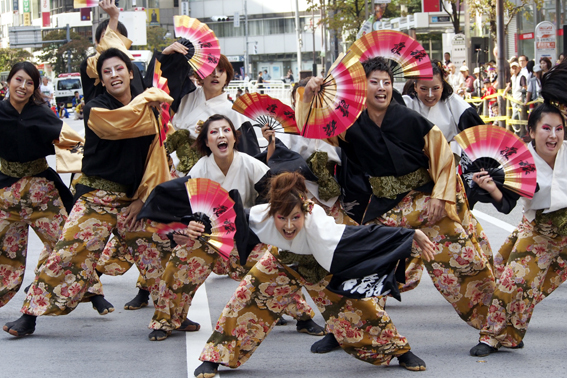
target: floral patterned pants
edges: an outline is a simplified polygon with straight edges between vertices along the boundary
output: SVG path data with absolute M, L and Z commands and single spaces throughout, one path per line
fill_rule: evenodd
M 480 332 L 480 341 L 496 348 L 501 346 L 508 347 L 517 346 L 522 340 L 526 332 L 536 304 L 553 292 L 557 287 L 567 279 L 567 237 L 558 235 L 554 226 L 550 224 L 538 224 L 534 221 L 530 222 L 524 217 L 518 227 L 508 238 L 498 253 L 496 257 L 507 256 L 505 263 L 500 271 L 497 285 L 491 300 L 486 324 Z
M 170 241 L 162 238 L 157 234 L 145 231 L 145 224 L 133 231 L 127 231 L 125 224 L 127 207 L 132 201 L 123 193 L 95 190 L 80 197 L 76 202 L 67 220 L 54 250 L 40 269 L 29 291 L 22 308 L 23 313 L 31 315 L 61 315 L 69 313 L 76 307 L 90 287 L 97 287 L 98 277 L 94 271 L 100 255 L 113 231 L 118 233 L 125 241 L 139 270 L 144 274 L 147 279 L 153 281 L 152 290 L 157 291 L 155 280 L 161 276 L 162 270 L 161 260 L 163 255 L 161 251 L 167 251 Z
M 430 262 L 422 261 L 428 272 L 436 288 L 453 307 L 459 316 L 468 324 L 475 328 L 480 329 L 485 321 L 491 294 L 495 286 L 494 276 L 492 271 L 490 262 L 475 239 L 470 236 L 471 229 L 466 229 L 459 223 L 445 217 L 431 227 L 426 225 L 427 219 L 423 217 L 422 213 L 430 197 L 424 193 L 412 191 L 395 207 L 380 217 L 368 223 L 383 224 L 387 226 L 420 229 L 436 244 L 436 255 L 434 260 Z
M 481 225 L 471 212 L 468 203 L 462 184 L 460 189 L 457 193 L 456 198 L 457 213 L 461 221 L 461 224 L 475 246 L 478 245 L 489 261 L 489 266 L 493 268 L 492 260 L 493 256 L 491 247 L 487 237 Z M 400 291 L 404 292 L 412 290 L 416 288 L 420 282 L 424 267 L 423 262 L 419 254 L 415 253 L 410 258 L 406 259 L 406 280 L 405 284 L 400 284 Z
M 201 353 L 200 360 L 218 363 L 233 368 L 239 367 L 246 362 L 272 329 L 280 315 L 292 300 L 293 295 L 305 287 L 317 305 L 326 322 L 328 328 L 334 335 L 344 350 L 358 359 L 377 365 L 390 363 L 391 358 L 405 353 L 411 349 L 406 338 L 398 334 L 397 330 L 384 310 L 378 306 L 373 298 L 361 300 L 352 299 L 335 294 L 325 289 L 331 276 L 315 284 L 307 283 L 297 272 L 277 261 L 277 249 L 272 248 L 270 252 L 265 254 L 243 279 L 223 311 L 211 336 Z
M 229 256 L 229 260 L 225 260 L 213 249 L 196 241 L 191 241 L 188 246 L 177 246 L 172 253 L 159 284 L 159 294 L 152 320 L 149 326 L 150 329 L 172 330 L 178 328 L 186 317 L 193 298 L 196 291 L 205 281 L 211 272 L 221 275 L 226 275 L 239 282 L 251 268 L 266 254 L 266 245 L 258 244 L 251 253 L 244 267 L 240 265 L 238 253 L 235 247 Z M 296 292 L 285 310 L 286 314 L 298 320 L 309 320 L 315 316 L 314 312 L 307 303 L 301 292 Z
M 4 306 L 17 292 L 22 284 L 25 271 L 28 239 L 28 230 L 31 226 L 44 244 L 44 254 L 49 254 L 55 246 L 67 217 L 67 214 L 54 183 L 44 178 L 38 177 L 24 177 L 11 186 L 0 190 L 0 307 Z

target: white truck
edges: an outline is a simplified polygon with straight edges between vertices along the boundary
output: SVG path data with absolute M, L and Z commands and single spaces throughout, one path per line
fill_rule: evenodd
M 151 51 L 147 50 L 131 50 L 129 51 L 135 59 L 131 62 L 134 64 L 138 67 L 142 75 L 142 77 L 145 77 L 147 69 L 150 63 L 152 56 L 153 55 Z
M 54 86 L 54 91 L 55 103 L 58 104 L 64 103 L 67 108 L 72 108 L 72 100 L 76 90 L 82 97 L 83 93 L 82 84 L 81 80 L 80 73 L 64 73 L 58 75 L 54 80 L 53 84 Z

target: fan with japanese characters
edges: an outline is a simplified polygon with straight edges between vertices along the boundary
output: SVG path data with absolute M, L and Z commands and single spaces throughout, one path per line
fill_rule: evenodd
M 169 130 L 169 121 L 171 120 L 170 109 L 170 104 L 166 102 L 163 102 L 160 107 L 160 119 L 161 127 L 159 131 L 160 143 L 162 145 L 167 137 L 167 134 Z M 161 64 L 155 57 L 154 65 L 153 82 L 153 86 L 162 90 L 168 94 L 170 93 L 166 78 L 162 77 Z
M 262 127 L 267 124 L 275 131 L 298 135 L 300 133 L 295 120 L 295 113 L 291 107 L 283 103 L 279 100 L 264 94 L 256 93 L 249 93 L 238 97 L 234 103 L 232 109 L 257 122 L 256 126 Z
M 487 125 L 481 125 L 466 129 L 454 137 L 464 151 L 461 161 L 465 180 L 471 187 L 473 174 L 482 170 L 487 171 L 497 185 L 528 198 L 532 198 L 535 192 L 537 184 L 537 176 L 535 163 L 531 153 L 524 142 L 513 133 L 499 126 Z
M 355 41 L 350 50 L 354 54 L 359 57 L 360 61 L 364 62 L 369 59 L 379 56 L 388 59 L 397 63 L 392 69 L 395 77 L 410 79 L 422 79 L 429 80 L 433 78 L 433 73 L 430 58 L 420 43 L 406 34 L 398 31 L 390 30 L 379 30 L 366 34 L 356 41 Z
M 189 51 L 186 55 L 188 62 L 192 67 L 197 75 L 203 79 L 211 74 L 217 66 L 221 55 L 219 42 L 214 33 L 208 26 L 195 18 L 191 18 L 187 16 L 174 16 L 174 27 L 176 37 L 181 39 L 177 41 L 187 47 Z
M 367 86 L 366 75 L 358 57 L 351 53 L 347 54 L 337 59 L 324 79 L 320 90 L 312 99 L 305 123 L 301 129 L 301 135 L 308 138 L 324 139 L 336 136 L 348 129 L 356 120 L 365 107 Z M 303 98 L 305 88 L 299 88 L 300 97 Z

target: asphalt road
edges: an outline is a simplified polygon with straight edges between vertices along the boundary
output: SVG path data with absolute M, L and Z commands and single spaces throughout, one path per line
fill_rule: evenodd
M 309 352 L 310 345 L 319 338 L 295 332 L 295 321 L 290 320 L 287 326 L 276 327 L 248 362 L 236 370 L 220 367 L 220 377 L 315 377 L 372 377 L 376 376 L 401 377 L 415 376 L 426 377 L 522 377 L 563 376 L 566 365 L 564 354 L 566 347 L 564 317 L 567 292 L 563 286 L 537 307 L 525 340 L 526 347 L 521 350 L 503 350 L 496 354 L 482 358 L 468 356 L 469 349 L 477 343 L 478 332 L 461 321 L 450 306 L 434 288 L 428 277 L 424 277 L 423 282 L 412 292 L 404 293 L 401 302 L 389 299 L 387 310 L 401 334 L 407 337 L 415 353 L 427 362 L 427 371 L 417 373 L 410 372 L 398 366 L 395 360 L 389 367 L 377 367 L 357 360 L 340 350 L 323 355 L 316 355 Z M 136 311 L 122 310 L 123 305 L 134 296 L 137 272 L 133 269 L 121 277 L 102 277 L 107 299 L 115 305 L 117 311 L 102 317 L 87 303 L 79 305 L 75 311 L 66 316 L 39 318 L 35 334 L 27 338 L 17 339 L 0 331 L 0 377 L 164 377 L 179 378 L 192 377 L 194 368 L 199 365 L 198 356 L 224 306 L 237 286 L 237 282 L 213 274 L 198 292 L 189 314 L 190 318 L 201 323 L 201 331 L 192 333 L 175 333 L 163 342 L 149 342 L 147 326 L 153 313 L 152 306 Z M 515 209 L 511 215 L 503 216 L 489 206 L 478 205 L 475 212 L 489 236 L 493 249 L 497 249 L 521 217 L 521 209 Z M 28 267 L 23 287 L 30 284 L 41 247 L 39 239 L 31 231 L 29 244 Z M 17 319 L 24 295 L 22 290 L 7 305 L 0 309 L 0 324 Z M 70 121 L 71 126 L 78 130 L 82 129 L 82 122 Z M 318 314 L 315 320 L 322 324 L 322 317 Z

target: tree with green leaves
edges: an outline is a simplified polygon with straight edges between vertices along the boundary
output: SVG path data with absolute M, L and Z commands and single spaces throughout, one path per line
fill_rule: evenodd
M 488 27 L 493 38 L 496 38 L 497 32 L 497 25 L 496 20 L 497 16 L 496 11 L 496 0 L 475 0 L 468 3 L 471 16 L 481 15 L 485 23 Z M 508 0 L 504 0 L 504 34 L 507 35 L 509 23 L 527 6 L 535 5 L 539 9 L 542 7 L 544 0 L 517 0 L 514 2 Z
M 67 63 L 68 65 L 67 54 L 69 52 L 71 56 L 71 72 L 79 72 L 80 63 L 88 56 L 88 49 L 92 46 L 91 42 L 78 33 L 72 32 L 70 34 L 71 41 L 67 43 L 52 44 L 44 44 L 43 48 L 43 52 L 40 56 L 41 60 L 51 64 L 56 75 L 68 72 Z M 51 41 L 52 40 L 64 40 L 66 37 L 66 30 L 54 30 L 44 35 L 43 40 Z
M 356 40 L 356 35 L 366 19 L 366 14 L 365 1 L 368 7 L 369 15 L 374 14 L 373 0 L 307 0 L 309 6 L 307 10 L 309 12 L 315 11 L 318 16 L 323 8 L 323 17 L 320 22 L 326 25 L 329 30 L 333 30 L 340 35 L 345 36 L 346 42 L 350 44 Z M 383 18 L 393 18 L 415 13 L 421 11 L 421 0 L 393 0 L 388 5 L 384 14 Z
M 148 26 L 147 29 L 147 46 L 143 48 L 152 51 L 155 49 L 161 51 L 176 40 L 167 35 L 168 31 L 162 27 L 154 26 Z
M 13 65 L 19 62 L 24 61 L 28 61 L 33 59 L 33 54 L 26 50 L 22 49 L 6 48 L 2 48 L 0 51 L 0 71 L 10 71 Z

